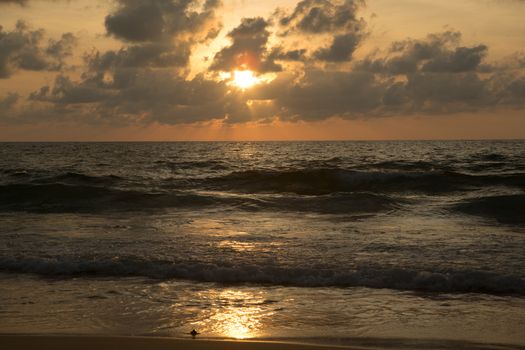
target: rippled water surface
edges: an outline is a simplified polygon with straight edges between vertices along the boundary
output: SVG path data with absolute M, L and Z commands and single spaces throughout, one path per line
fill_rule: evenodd
M 101 143 L 43 143 L 0 144 L 0 329 L 6 332 L 38 332 L 184 335 L 194 327 L 209 337 L 302 339 L 312 341 L 376 346 L 381 339 L 432 339 L 489 343 L 525 344 L 525 255 L 525 141 L 449 141 L 443 142 Z M 423 343 L 421 347 L 435 347 L 436 343 Z

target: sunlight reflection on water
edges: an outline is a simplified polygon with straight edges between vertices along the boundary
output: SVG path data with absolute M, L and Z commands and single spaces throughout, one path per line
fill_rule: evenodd
M 209 333 L 216 334 L 222 337 L 240 339 L 256 338 L 262 336 L 261 332 L 264 319 L 273 315 L 273 311 L 265 310 L 260 306 L 265 303 L 264 293 L 242 291 L 231 289 L 219 291 L 207 296 L 213 304 L 207 311 L 208 315 L 194 324 L 197 327 L 208 330 Z

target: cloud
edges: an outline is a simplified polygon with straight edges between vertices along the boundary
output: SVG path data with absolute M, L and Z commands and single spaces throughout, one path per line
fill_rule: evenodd
M 391 77 L 387 79 L 371 72 L 361 71 L 328 71 L 320 69 L 306 70 L 301 79 L 291 79 L 286 83 L 267 87 L 268 94 L 252 97 L 273 100 L 276 115 L 285 120 L 320 120 L 336 117 L 347 119 L 384 117 L 402 114 L 446 114 L 487 109 L 513 105 L 524 107 L 525 80 L 514 80 L 507 85 L 499 86 L 494 83 L 494 78 L 482 78 L 474 72 L 460 73 L 436 73 L 422 72 L 411 75 L 404 81 L 397 81 Z
M 260 17 L 254 18 L 243 18 L 240 25 L 227 34 L 233 44 L 224 48 L 215 54 L 210 70 L 216 70 L 229 71 L 241 68 L 248 69 L 262 73 L 279 71 L 283 68 L 274 62 L 273 57 L 267 53 L 267 45 L 270 34 L 268 29 L 269 23 L 264 19 Z
M 481 69 L 489 47 L 482 44 L 469 47 L 461 46 L 461 33 L 448 31 L 443 33 L 431 34 L 424 39 L 416 40 L 409 39 L 393 43 L 385 57 L 369 57 L 355 63 L 351 69 L 305 68 L 303 74 L 285 80 L 279 79 L 264 89 L 265 94 L 253 98 L 268 99 L 273 101 L 276 115 L 284 119 L 297 120 L 315 120 L 338 117 L 347 119 L 381 117 L 402 114 L 443 114 L 494 109 L 501 107 L 525 107 L 525 78 L 518 70 L 508 74 L 506 68 L 496 68 L 490 73 Z M 514 67 L 521 62 L 517 58 Z M 521 54 L 514 57 L 521 58 Z
M 188 64 L 191 53 L 191 47 L 189 42 L 181 42 L 179 43 L 144 43 L 121 48 L 120 50 L 109 50 L 103 53 L 96 51 L 85 55 L 85 60 L 91 71 L 103 71 L 120 68 L 127 68 L 134 67 L 138 68 L 157 67 L 161 68 L 172 67 L 183 67 Z
M 388 86 L 383 97 L 383 105 L 380 109 L 381 113 L 397 112 L 401 111 L 405 113 L 451 113 L 463 111 L 471 111 L 501 104 L 506 100 L 502 97 L 507 95 L 506 88 L 502 88 L 507 82 L 502 85 L 494 83 L 504 72 L 495 69 L 492 76 L 482 77 L 481 73 L 487 73 L 482 67 L 482 63 L 488 52 L 488 47 L 482 44 L 469 47 L 461 46 L 461 40 L 462 36 L 460 32 L 447 31 L 442 33 L 429 34 L 426 38 L 417 40 L 411 39 L 395 42 L 383 57 L 368 57 L 355 63 L 354 70 L 377 74 L 385 82 L 393 81 L 394 83 Z
M 194 45 L 204 42 L 216 35 L 220 26 L 213 11 L 221 4 L 215 0 L 209 0 L 200 6 L 198 1 L 161 1 L 121 0 L 114 11 L 106 17 L 105 23 L 108 34 L 124 41 L 125 45 L 117 50 L 100 51 L 95 49 L 84 55 L 85 68 L 79 79 L 75 79 L 60 73 L 53 83 L 42 87 L 30 94 L 31 108 L 20 114 L 20 120 L 31 121 L 57 112 L 53 118 L 75 119 L 75 115 L 81 115 L 92 120 L 102 121 L 112 125 L 132 123 L 150 123 L 160 120 L 164 123 L 181 123 L 227 117 L 232 113 L 224 106 L 233 104 L 231 96 L 226 96 L 226 84 L 197 77 L 186 81 L 189 59 Z M 48 50 L 49 56 L 65 52 L 63 43 L 53 41 Z M 200 99 L 210 98 L 209 102 Z M 242 107 L 234 110 L 242 111 Z
M 437 112 L 441 113 L 448 112 L 458 112 L 468 110 L 478 110 L 484 106 L 498 103 L 497 98 L 497 91 L 490 91 L 490 79 L 483 79 L 473 72 L 459 74 L 447 73 L 443 74 L 427 73 L 418 73 L 410 76 L 405 86 L 407 94 L 407 98 L 410 103 L 410 109 L 420 112 Z
M 122 40 L 126 43 L 121 49 L 102 52 L 95 50 L 86 54 L 84 58 L 89 70 L 89 74 L 96 74 L 103 75 L 107 72 L 114 73 L 113 71 L 124 68 L 134 68 L 138 69 L 151 68 L 187 67 L 189 62 L 193 47 L 198 43 L 203 43 L 217 36 L 221 28 L 221 24 L 216 17 L 215 12 L 220 5 L 220 0 L 207 0 L 201 5 L 199 1 L 189 0 L 118 0 L 116 9 L 105 18 L 107 34 Z
M 423 71 L 436 72 L 451 72 L 455 73 L 473 71 L 478 68 L 482 60 L 487 55 L 488 47 L 485 45 L 479 45 L 472 47 L 459 47 L 451 52 L 444 52 L 436 57 L 433 58 L 426 62 L 422 68 Z
M 325 71 L 321 69 L 307 69 L 300 80 L 290 76 L 286 79 L 278 79 L 265 88 L 265 93 L 255 97 L 274 100 L 277 115 L 286 120 L 319 120 L 337 116 L 344 118 L 350 118 L 372 111 L 380 106 L 382 96 L 386 88 L 384 84 L 377 80 L 373 73 L 364 72 Z
M 506 92 L 505 96 L 506 100 L 505 102 L 513 106 L 523 106 L 525 99 L 525 75 L 519 78 L 511 81 L 506 87 Z
M 70 105 L 100 102 L 109 97 L 109 94 L 105 93 L 103 89 L 94 85 L 74 82 L 68 77 L 63 75 L 58 75 L 55 79 L 53 90 L 48 86 L 44 86 L 37 92 L 35 92 L 30 95 L 30 99 L 40 101 L 45 101 L 63 105 Z
M 46 32 L 42 29 L 32 31 L 24 21 L 18 21 L 14 30 L 10 32 L 3 31 L 3 29 L 0 25 L 0 78 L 8 78 L 19 69 L 35 71 L 60 71 L 65 65 L 64 61 L 67 57 L 72 55 L 73 48 L 76 44 L 76 37 L 70 33 L 63 34 L 60 40 L 49 39 L 46 47 L 42 45 L 43 40 Z
M 285 49 L 281 47 L 275 47 L 277 48 L 273 48 L 269 56 L 271 60 L 290 61 L 304 61 L 306 60 L 306 56 L 307 50 L 305 49 L 293 49 L 288 51 Z
M 217 32 L 217 28 L 207 26 L 215 20 L 215 10 L 221 3 L 216 0 L 207 0 L 199 11 L 194 9 L 198 1 L 186 0 L 118 0 L 118 6 L 116 10 L 105 18 L 105 24 L 108 34 L 125 41 L 132 42 L 155 42 L 164 41 L 175 36 L 188 35 L 194 36 L 205 31 L 204 38 Z
M 161 123 L 166 124 L 192 123 L 219 120 L 227 123 L 262 122 L 276 118 L 292 121 L 304 120 L 309 121 L 339 117 L 345 119 L 382 117 L 401 114 L 442 114 L 481 110 L 506 106 L 525 107 L 525 77 L 510 76 L 500 71 L 480 74 L 474 69 L 482 63 L 476 61 L 467 68 L 454 62 L 447 62 L 446 69 L 428 69 L 427 62 L 441 62 L 435 57 L 457 57 L 456 52 L 461 52 L 460 34 L 445 32 L 416 41 L 406 41 L 394 43 L 388 53 L 409 62 L 415 62 L 412 68 L 403 70 L 386 63 L 393 59 L 389 57 L 377 61 L 382 63 L 381 69 L 364 69 L 370 67 L 358 61 L 353 69 L 310 67 L 297 71 L 278 72 L 275 80 L 263 83 L 246 91 L 242 91 L 202 74 L 190 79 L 169 70 L 157 67 L 148 60 L 135 59 L 127 50 L 91 59 L 92 66 L 78 82 L 60 74 L 52 86 L 45 86 L 31 94 L 30 99 L 41 107 L 22 115 L 25 120 L 51 114 L 48 110 L 57 110 L 55 117 L 70 118 L 76 114 L 114 125 Z M 473 46 L 469 52 L 482 52 L 481 46 Z M 276 48 L 272 53 L 276 56 L 287 53 Z M 303 52 L 289 53 L 292 59 L 299 57 Z
M 390 75 L 404 75 L 413 73 L 417 71 L 453 73 L 476 71 L 487 54 L 489 48 L 485 45 L 478 45 L 470 47 L 459 46 L 461 39 L 461 33 L 451 31 L 447 31 L 442 33 L 430 34 L 423 40 L 415 40 L 409 39 L 393 43 L 391 48 L 385 57 L 377 58 L 369 57 L 355 64 L 357 69 L 365 70 Z
M 0 99 L 0 111 L 6 111 L 10 109 L 16 104 L 20 97 L 17 93 L 9 93 L 2 99 Z
M 0 0 L 0 5 L 9 4 L 16 4 L 21 6 L 25 6 L 26 5 L 28 0 Z
M 335 36 L 331 45 L 326 48 L 322 48 L 318 50 L 314 53 L 314 57 L 320 60 L 332 62 L 339 62 L 351 60 L 352 56 L 358 45 L 361 38 L 353 33 L 349 34 L 344 34 Z
M 198 123 L 218 120 L 225 123 L 264 122 L 277 118 L 288 121 L 312 121 L 337 117 L 346 119 L 384 117 L 403 114 L 445 114 L 513 107 L 525 109 L 524 55 L 517 54 L 505 61 L 486 62 L 489 49 L 483 42 L 465 46 L 460 31 L 447 31 L 416 39 L 409 38 L 394 42 L 386 49 L 360 59 L 356 58 L 356 50 L 366 37 L 366 23 L 356 15 L 363 3 L 358 1 L 304 0 L 290 11 L 280 10 L 268 18 L 257 17 L 245 18 L 226 35 L 231 42 L 214 54 L 209 69 L 194 75 L 188 75 L 190 59 L 194 46 L 214 36 L 219 25 L 214 13 L 218 3 L 210 0 L 202 6 L 193 1 L 147 1 L 132 0 L 118 2 L 117 8 L 106 17 L 107 33 L 123 41 L 122 48 L 103 51 L 94 50 L 85 54 L 82 75 L 73 77 L 62 71 L 52 83 L 35 90 L 25 102 L 17 95 L 9 95 L 0 101 L 0 109 L 5 117 L 8 109 L 12 120 L 31 122 L 66 120 L 103 125 L 129 125 Z M 22 42 L 46 62 L 47 69 L 71 54 L 75 39 L 69 35 L 43 45 L 42 33 L 24 28 L 19 30 L 27 40 Z M 260 74 L 272 72 L 273 82 L 265 79 L 255 86 L 244 91 L 218 78 L 217 71 L 230 71 L 243 68 L 250 69 Z M 21 69 L 37 68 L 39 60 L 19 62 L 21 49 L 10 49 L 9 59 L 1 67 Z
M 10 92 L 4 97 L 0 97 L 0 125 L 4 121 L 9 121 L 12 117 L 16 115 L 15 107 L 21 99 L 19 94 L 15 92 Z
M 51 38 L 47 47 L 44 52 L 51 57 L 55 58 L 57 61 L 61 62 L 65 57 L 72 56 L 73 52 L 73 48 L 77 45 L 77 38 L 71 33 L 64 33 L 58 41 Z
M 287 13 L 283 10 L 277 11 L 275 15 L 280 25 L 284 30 L 281 34 L 283 37 L 291 35 L 323 36 L 328 38 L 322 41 L 330 42 L 329 46 L 324 46 L 315 50 L 311 58 L 322 61 L 333 62 L 341 62 L 350 61 L 355 51 L 361 42 L 366 36 L 366 24 L 363 19 L 357 17 L 358 10 L 364 5 L 364 1 L 348 0 L 342 1 L 332 0 L 304 0 L 299 2 L 291 13 Z
M 365 30 L 366 24 L 363 19 L 357 18 L 357 12 L 364 2 L 349 0 L 305 0 L 298 3 L 291 12 L 277 10 L 269 20 L 261 17 L 243 18 L 239 26 L 235 28 L 228 34 L 231 44 L 216 53 L 211 66 L 211 70 L 229 71 L 243 67 L 262 73 L 273 72 L 280 72 L 283 68 L 279 61 L 292 61 L 305 62 L 314 61 L 337 62 L 346 62 L 352 59 L 353 54 L 366 34 Z M 270 39 L 274 30 L 273 22 L 277 22 L 281 31 L 278 35 L 281 44 L 274 47 L 269 47 Z M 309 47 L 288 45 L 285 40 L 291 37 L 297 37 L 299 42 Z M 312 43 L 329 42 L 329 46 L 321 45 L 312 51 Z M 307 36 L 321 36 L 314 40 L 309 40 Z
M 280 12 L 276 13 L 280 17 L 279 21 L 280 25 L 286 28 L 287 32 L 294 31 L 312 34 L 330 33 L 344 31 L 346 32 L 359 30 L 363 24 L 356 16 L 357 9 L 365 2 L 350 0 L 341 1 L 319 0 L 303 0 L 298 3 L 291 14 L 287 14 Z
M 91 118 L 97 120 L 104 119 L 106 124 L 116 125 L 127 124 L 147 124 L 156 122 L 166 124 L 192 123 L 217 119 L 232 123 L 248 121 L 250 117 L 247 101 L 241 91 L 231 91 L 225 83 L 207 79 L 200 75 L 188 80 L 165 71 L 151 70 L 133 70 L 131 74 L 116 77 L 114 81 L 106 83 L 93 80 L 74 81 L 64 76 L 58 76 L 52 86 L 46 86 L 31 94 L 30 99 L 41 107 L 23 115 L 24 120 L 40 120 L 43 111 L 58 110 L 64 116 L 71 117 L 77 111 L 90 111 Z

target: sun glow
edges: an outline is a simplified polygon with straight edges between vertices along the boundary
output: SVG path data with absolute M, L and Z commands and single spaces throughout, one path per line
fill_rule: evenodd
M 259 78 L 255 76 L 253 72 L 249 70 L 237 70 L 233 72 L 233 81 L 232 79 L 233 84 L 242 89 L 246 89 L 251 87 L 259 83 L 260 79 Z

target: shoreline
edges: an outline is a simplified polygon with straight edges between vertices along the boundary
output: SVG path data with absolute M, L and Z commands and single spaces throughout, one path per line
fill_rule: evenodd
M 288 342 L 248 340 L 229 340 L 191 339 L 145 336 L 109 336 L 87 335 L 56 335 L 10 334 L 0 334 L 0 345 L 2 349 L 11 350 L 68 350 L 73 348 L 77 350 L 112 350 L 122 348 L 129 350 L 175 350 L 179 349 L 196 350 L 279 350 L 308 350 L 359 349 L 356 347 L 333 345 L 308 344 Z
M 392 350 L 411 349 L 416 350 L 420 349 L 445 350 L 525 350 L 525 345 L 509 343 L 476 343 L 458 340 L 436 339 L 373 338 L 354 338 L 355 344 L 329 344 L 302 342 L 294 339 L 287 340 L 255 339 L 230 339 L 208 338 L 195 339 L 171 337 L 151 336 L 143 335 L 139 336 L 71 334 L 60 334 L 0 333 L 0 348 L 8 350 L 111 350 L 123 348 L 127 350 L 240 350 L 333 350 L 341 349 L 360 350 Z

